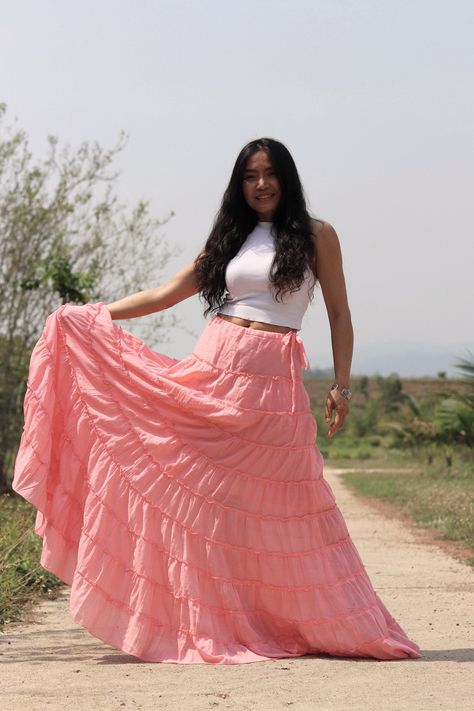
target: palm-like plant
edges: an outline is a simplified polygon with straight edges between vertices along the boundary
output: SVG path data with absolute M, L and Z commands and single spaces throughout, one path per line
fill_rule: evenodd
M 382 427 L 383 432 L 390 433 L 393 438 L 392 442 L 394 446 L 415 447 L 434 441 L 436 437 L 436 433 L 432 419 L 432 408 L 412 395 L 405 394 L 404 399 L 408 412 L 405 413 L 402 420 L 386 422 Z
M 454 366 L 465 374 L 468 387 L 465 392 L 452 394 L 449 398 L 443 400 L 436 409 L 434 421 L 438 436 L 445 441 L 456 441 L 464 443 L 470 446 L 474 446 L 474 356 L 470 352 L 467 358 L 461 358 Z
M 434 421 L 437 434 L 444 441 L 450 441 L 455 440 L 466 444 L 469 446 L 474 446 L 474 408 L 463 401 L 455 398 L 449 398 L 442 401 L 436 410 Z
M 459 395 L 459 399 L 463 401 L 469 408 L 474 409 L 474 355 L 468 350 L 468 358 L 460 358 L 458 362 L 454 364 L 457 369 L 462 371 L 466 377 L 468 385 L 468 389 L 466 393 Z

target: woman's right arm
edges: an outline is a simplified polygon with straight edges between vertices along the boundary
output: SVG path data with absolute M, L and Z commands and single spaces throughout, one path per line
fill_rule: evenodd
M 146 315 L 166 309 L 199 292 L 194 268 L 195 258 L 161 286 L 134 293 L 119 300 L 106 305 L 113 320 L 122 319 L 128 319 Z

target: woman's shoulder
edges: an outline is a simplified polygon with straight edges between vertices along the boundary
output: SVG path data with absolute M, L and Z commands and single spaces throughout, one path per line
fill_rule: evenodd
M 314 218 L 311 218 L 311 226 L 313 242 L 314 242 L 316 246 L 324 241 L 324 242 L 337 240 L 337 234 L 333 226 L 329 222 Z
M 311 219 L 312 229 L 312 239 L 314 246 L 314 255 L 315 263 L 319 265 L 319 270 L 322 263 L 334 264 L 340 261 L 341 257 L 341 247 L 339 239 L 335 229 L 330 223 L 321 220 Z
M 311 225 L 313 234 L 316 234 L 320 232 L 324 227 L 324 225 L 329 224 L 324 221 L 320 219 L 316 218 L 310 218 Z

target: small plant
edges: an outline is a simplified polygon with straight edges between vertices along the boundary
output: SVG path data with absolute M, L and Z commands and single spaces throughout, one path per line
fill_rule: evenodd
M 379 417 L 379 412 L 378 403 L 373 399 L 366 401 L 365 406 L 361 409 L 354 409 L 350 421 L 351 432 L 358 438 L 376 434 Z
M 22 618 L 22 609 L 35 599 L 42 597 L 53 597 L 56 590 L 63 584 L 60 580 L 40 565 L 41 545 L 41 538 L 34 533 L 35 509 L 28 503 L 15 496 L 4 494 L 0 499 L 0 626 Z
M 362 394 L 365 398 L 366 402 L 369 398 L 369 390 L 368 392 L 369 384 L 369 378 L 366 376 L 361 376 L 357 384 L 357 386 L 356 390 Z
M 453 447 L 451 446 L 446 446 L 444 450 L 444 454 L 446 463 L 449 469 L 450 467 L 451 469 L 453 462 Z
M 384 413 L 390 413 L 398 411 L 400 406 L 406 398 L 405 394 L 403 393 L 402 384 L 398 375 L 394 374 L 387 377 L 377 376 L 377 383 L 380 391 L 379 400 L 381 406 Z

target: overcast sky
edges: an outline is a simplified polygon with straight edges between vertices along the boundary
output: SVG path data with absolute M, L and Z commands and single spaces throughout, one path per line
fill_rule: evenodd
M 122 128 L 131 138 L 119 161 L 121 198 L 131 205 L 141 198 L 150 200 L 156 217 L 176 212 L 164 231 L 169 242 L 181 246 L 181 256 L 168 265 L 167 277 L 196 255 L 205 241 L 238 152 L 246 142 L 263 135 L 283 140 L 294 156 L 313 214 L 331 223 L 340 237 L 355 335 L 355 364 L 359 354 L 424 345 L 428 350 L 474 348 L 473 289 L 474 242 L 473 181 L 474 125 L 474 2 L 470 0 L 178 0 L 2 0 L 0 7 L 0 100 L 8 104 L 7 118 L 25 129 L 38 156 L 45 148 L 48 133 L 73 146 L 84 140 L 97 140 L 106 147 L 114 144 Z M 305 316 L 302 335 L 312 366 L 330 366 L 330 334 L 321 292 Z M 205 324 L 200 303 L 196 297 L 174 308 L 184 325 L 198 336 Z M 176 328 L 163 351 L 182 358 L 192 349 L 195 337 Z

